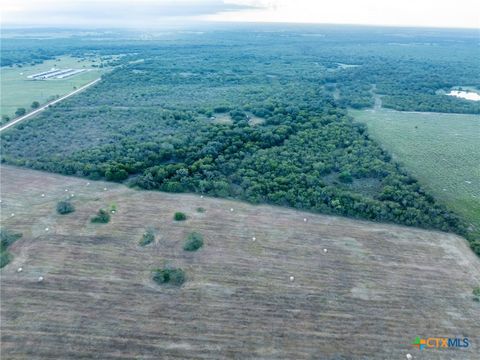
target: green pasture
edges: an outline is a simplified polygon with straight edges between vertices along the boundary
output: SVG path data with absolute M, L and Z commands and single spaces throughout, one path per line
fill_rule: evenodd
M 38 101 L 41 105 L 47 102 L 57 95 L 62 96 L 74 90 L 74 87 L 79 87 L 99 77 L 104 69 L 93 68 L 92 65 L 101 63 L 98 59 L 93 63 L 93 59 L 83 60 L 67 56 L 63 56 L 53 60 L 47 60 L 41 64 L 10 67 L 5 67 L 1 69 L 1 81 L 0 79 L 1 88 L 0 115 L 5 115 L 14 118 L 16 109 L 21 107 L 25 108 L 28 112 L 33 101 Z M 73 68 L 77 69 L 82 68 L 89 69 L 88 71 L 63 79 L 39 80 L 33 80 L 26 78 L 30 75 L 51 69 L 52 67 L 61 68 Z
M 413 175 L 438 199 L 467 220 L 474 228 L 476 232 L 480 232 L 480 116 L 476 115 L 429 113 L 407 112 L 384 110 L 350 110 L 356 120 L 367 124 L 370 134 L 378 141 Z

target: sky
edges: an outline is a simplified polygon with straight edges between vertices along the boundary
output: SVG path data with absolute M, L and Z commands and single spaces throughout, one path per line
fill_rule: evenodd
M 322 0 L 1 0 L 1 24 L 5 27 L 31 27 L 38 26 L 59 27 L 63 26 L 74 27 L 94 27 L 157 28 L 174 25 L 187 25 L 205 21 L 228 22 L 270 22 L 373 25 L 480 28 L 480 0 Z

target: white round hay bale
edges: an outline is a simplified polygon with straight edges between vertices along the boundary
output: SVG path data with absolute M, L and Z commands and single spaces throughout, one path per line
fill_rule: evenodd
M 12 218 L 14 216 L 16 215 L 13 213 L 11 213 Z
M 74 197 L 74 194 L 71 194 L 71 197 Z
M 17 272 L 22 272 L 23 271 L 22 267 L 19 267 L 17 270 Z
M 104 190 L 105 191 L 108 189 L 105 187 Z
M 290 276 L 290 278 L 289 278 L 292 283 L 295 279 L 294 276 Z
M 256 237 L 252 237 L 252 240 L 255 241 L 256 241 Z
M 45 231 L 49 231 L 49 228 L 47 227 L 46 226 Z
M 114 214 L 115 214 L 115 210 L 112 210 L 111 213 Z
M 406 353 L 406 357 L 408 360 L 412 360 L 413 358 L 413 356 L 412 355 L 408 353 L 407 355 Z
M 235 210 L 232 208 L 230 208 L 230 212 L 233 212 Z
M 90 181 L 89 183 L 88 181 L 86 185 L 89 186 L 90 185 Z
M 323 250 L 324 253 L 327 253 L 328 251 L 325 247 Z
M 70 190 L 66 189 L 65 188 L 65 192 L 68 192 Z
M 202 199 L 205 197 L 202 195 L 199 197 Z
M 304 218 L 303 221 L 306 222 L 307 222 L 307 218 Z
M 43 276 L 39 276 L 38 281 L 38 282 L 42 282 L 44 279 L 44 277 Z
M 41 197 L 45 197 L 45 193 L 44 195 L 42 192 Z

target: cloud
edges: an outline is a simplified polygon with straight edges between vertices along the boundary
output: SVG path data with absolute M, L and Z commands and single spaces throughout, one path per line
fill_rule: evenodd
M 247 9 L 231 12 L 227 12 L 205 16 L 206 20 L 214 21 L 265 22 L 320 23 L 378 25 L 413 26 L 456 27 L 479 28 L 480 22 L 480 2 L 476 0 L 416 0 L 412 2 L 401 0 L 335 0 L 331 1 L 309 0 L 238 0 L 233 2 L 251 5 L 257 4 L 260 8 L 255 10 Z
M 429 0 L 417 0 L 411 3 L 404 0 L 335 0 L 331 1 L 311 0 L 2 0 L 2 25 L 34 26 L 103 27 L 129 27 L 152 28 L 165 26 L 190 25 L 198 21 L 251 22 L 287 22 L 386 25 L 460 27 L 478 28 L 480 24 L 478 15 L 480 8 L 479 0 L 457 0 L 453 1 Z
M 91 25 L 100 26 L 134 26 L 138 25 L 151 26 L 169 18 L 189 18 L 207 15 L 212 15 L 220 13 L 262 8 L 261 1 L 250 1 L 194 0 L 137 0 L 133 1 L 123 0 L 102 0 L 98 1 L 90 0 L 65 1 L 59 0 L 22 0 L 18 1 L 12 0 L 4 0 L 3 11 L 3 24 L 9 25 L 46 25 L 50 26 L 61 25 L 87 26 Z

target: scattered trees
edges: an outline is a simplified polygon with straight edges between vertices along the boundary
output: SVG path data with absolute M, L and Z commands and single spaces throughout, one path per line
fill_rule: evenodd
M 196 192 L 213 196 L 237 198 L 256 203 L 267 203 L 378 221 L 392 222 L 465 234 L 465 226 L 458 218 L 436 202 L 370 138 L 365 127 L 354 123 L 347 113 L 346 107 L 362 108 L 372 106 L 376 95 L 381 93 L 384 106 L 407 110 L 452 111 L 477 113 L 480 103 L 435 94 L 437 90 L 463 84 L 480 84 L 480 76 L 473 56 L 463 56 L 460 63 L 449 42 L 434 38 L 435 47 L 418 45 L 402 48 L 402 55 L 385 39 L 364 33 L 338 37 L 333 33 L 329 36 L 342 44 L 342 52 L 327 46 L 312 46 L 316 42 L 323 44 L 324 39 L 303 38 L 291 33 L 296 41 L 286 44 L 268 36 L 248 45 L 249 58 L 244 56 L 246 43 L 239 34 L 237 47 L 226 49 L 206 44 L 201 47 L 187 41 L 178 48 L 162 47 L 161 51 L 146 46 L 138 56 L 149 61 L 133 63 L 134 55 L 118 60 L 119 67 L 105 75 L 101 84 L 61 105 L 66 108 L 53 107 L 22 129 L 13 129 L 1 137 L 2 161 L 65 174 L 128 182 L 133 186 L 172 192 Z M 218 124 L 207 119 L 217 113 L 229 114 L 233 124 Z M 264 118 L 262 125 L 249 126 L 247 113 Z M 466 40 L 454 46 L 465 54 L 470 50 L 472 43 Z M 374 190 L 360 188 L 369 180 L 379 185 Z M 363 43 L 363 47 L 351 46 L 352 36 Z M 116 44 L 127 54 L 130 44 Z M 193 48 L 197 52 L 195 57 L 185 57 Z M 338 63 L 359 65 L 354 67 L 339 67 Z M 173 217 L 178 221 L 187 219 L 184 214 Z M 65 150 L 65 157 L 58 158 L 58 150 Z M 42 138 L 41 148 L 32 138 Z M 16 46 L 23 57 L 31 56 Z M 276 45 L 265 48 L 265 40 Z M 76 124 L 76 131 L 71 131 L 72 123 Z M 84 136 L 93 132 L 99 136 Z
M 33 109 L 35 109 L 39 108 L 40 104 L 38 101 L 33 101 L 31 105 L 32 110 Z

